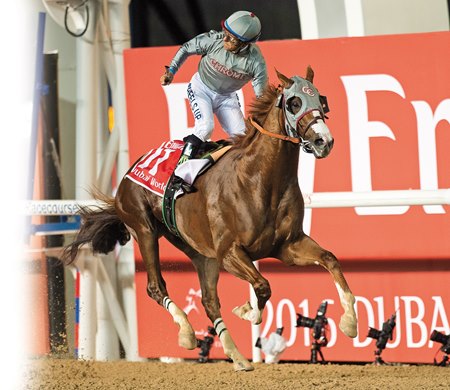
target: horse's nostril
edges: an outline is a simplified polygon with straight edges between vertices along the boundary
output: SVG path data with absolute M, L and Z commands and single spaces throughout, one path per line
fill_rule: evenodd
M 315 145 L 321 147 L 319 146 L 323 146 L 325 144 L 325 140 L 323 138 L 319 138 L 315 140 L 314 143 Z
M 334 139 L 331 139 L 330 143 L 329 141 L 329 148 L 331 149 L 334 145 Z

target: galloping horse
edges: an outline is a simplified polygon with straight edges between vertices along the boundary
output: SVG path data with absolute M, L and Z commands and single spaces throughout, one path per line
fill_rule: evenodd
M 126 178 L 121 181 L 115 199 L 101 194 L 95 196 L 105 204 L 95 209 L 83 208 L 80 212 L 83 223 L 75 241 L 65 249 L 63 260 L 67 263 L 74 261 L 82 244 L 90 243 L 94 252 L 107 253 L 114 249 L 116 243 L 125 244 L 130 238 L 130 232 L 137 241 L 146 267 L 148 279 L 147 291 L 149 296 L 168 311 L 179 326 L 178 345 L 193 350 L 197 345 L 194 331 L 185 313 L 170 299 L 160 269 L 158 239 L 164 236 L 191 259 L 197 271 L 202 291 L 202 303 L 220 338 L 225 354 L 233 360 L 235 370 L 253 370 L 253 366 L 238 350 L 222 320 L 217 285 L 221 268 L 251 284 L 257 297 L 257 307 L 252 307 L 248 302 L 233 310 L 236 315 L 255 324 L 261 323 L 263 310 L 271 295 L 270 284 L 254 266 L 253 261 L 268 257 L 278 259 L 288 265 L 320 265 L 330 272 L 336 285 L 344 312 L 339 325 L 344 334 L 354 338 L 357 333 L 354 305 L 355 301 L 335 256 L 322 248 L 311 238 L 303 232 L 304 202 L 298 181 L 299 146 L 317 158 L 324 158 L 330 153 L 334 141 L 327 126 L 321 97 L 313 84 L 314 71 L 308 66 L 306 78 L 296 76 L 289 78 L 277 72 L 281 84 L 276 88 L 270 85 L 266 88 L 263 97 L 253 102 L 247 122 L 245 135 L 235 137 L 232 148 L 194 183 L 197 191 L 181 196 L 176 203 L 176 222 L 182 238 L 170 233 L 162 221 L 162 198 Z

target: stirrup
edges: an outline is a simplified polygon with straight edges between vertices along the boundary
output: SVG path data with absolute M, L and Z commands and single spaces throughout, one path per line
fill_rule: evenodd
M 180 158 L 176 166 L 177 166 L 177 167 L 190 159 L 191 159 L 191 157 L 187 155 L 183 154 L 180 157 Z
M 181 155 L 177 164 L 177 167 L 188 160 L 194 158 L 198 151 L 198 150 L 202 143 L 202 141 L 195 136 L 194 135 L 190 135 L 184 139 L 185 143 Z M 190 140 L 194 138 L 194 141 Z
M 174 174 L 173 175 L 173 185 L 178 187 L 183 190 L 184 193 L 190 193 L 195 192 L 198 190 L 193 186 L 195 185 L 190 184 Z
M 194 185 L 188 183 L 183 180 L 182 179 L 181 188 L 185 193 L 192 193 L 197 191 L 197 190 Z

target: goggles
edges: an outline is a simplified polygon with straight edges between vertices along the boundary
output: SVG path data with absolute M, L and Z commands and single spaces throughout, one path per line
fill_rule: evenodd
M 231 43 L 235 45 L 237 45 L 241 43 L 241 41 L 230 33 L 224 28 L 222 30 L 224 34 L 224 38 Z

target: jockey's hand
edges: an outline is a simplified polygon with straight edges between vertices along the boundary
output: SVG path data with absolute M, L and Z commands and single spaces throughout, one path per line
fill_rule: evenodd
M 167 66 L 166 68 L 166 72 L 162 75 L 160 79 L 161 85 L 165 86 L 171 84 L 171 83 L 173 80 L 174 75 L 169 70 Z

